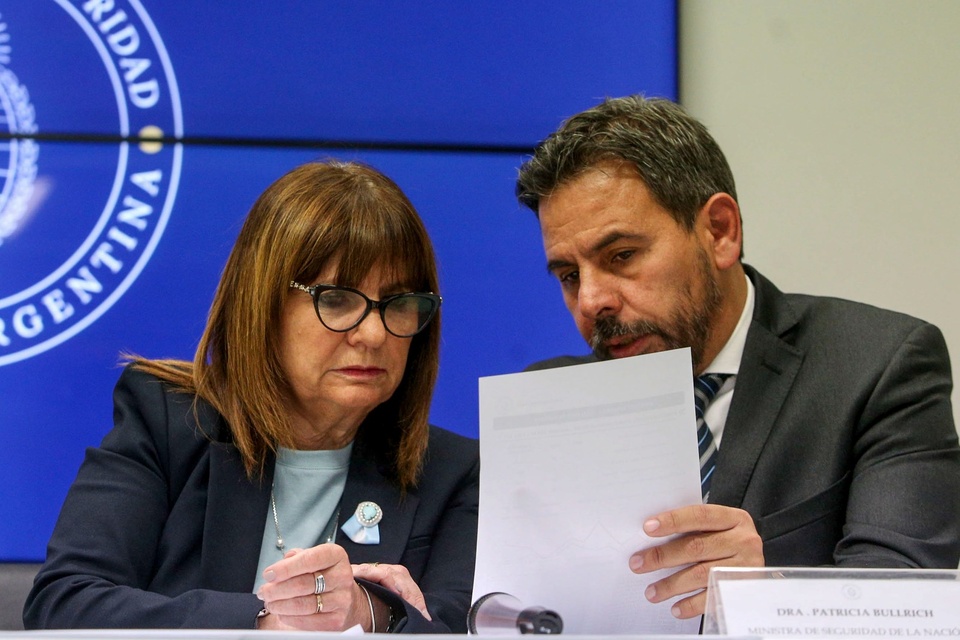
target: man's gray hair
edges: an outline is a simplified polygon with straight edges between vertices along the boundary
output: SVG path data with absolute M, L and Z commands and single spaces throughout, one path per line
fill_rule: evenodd
M 555 189 L 599 164 L 610 162 L 623 162 L 635 169 L 656 200 L 685 228 L 692 229 L 698 211 L 714 193 L 725 192 L 736 200 L 734 177 L 723 153 L 704 125 L 690 116 L 677 104 L 668 100 L 635 95 L 619 98 L 609 98 L 597 106 L 572 117 L 538 146 L 530 159 L 521 166 L 515 192 L 520 202 L 538 213 L 540 200 L 550 195 Z

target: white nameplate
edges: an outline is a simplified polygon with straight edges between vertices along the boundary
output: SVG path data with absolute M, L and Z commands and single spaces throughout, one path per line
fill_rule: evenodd
M 953 579 L 924 579 L 919 577 L 893 579 L 829 578 L 738 579 L 717 581 L 714 587 L 722 607 L 723 623 L 720 629 L 728 635 L 814 637 L 858 636 L 892 638 L 960 638 L 960 581 Z

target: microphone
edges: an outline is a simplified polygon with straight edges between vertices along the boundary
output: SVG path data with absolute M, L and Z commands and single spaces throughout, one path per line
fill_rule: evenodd
M 468 629 L 471 634 L 478 635 L 553 634 L 561 634 L 563 627 L 562 618 L 555 612 L 538 606 L 524 607 L 518 598 L 503 592 L 492 592 L 481 597 L 472 605 L 468 613 Z

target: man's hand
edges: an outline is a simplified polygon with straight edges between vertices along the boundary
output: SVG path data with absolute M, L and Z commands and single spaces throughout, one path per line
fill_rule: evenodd
M 632 572 L 642 574 L 664 569 L 684 567 L 671 575 L 652 584 L 646 589 L 645 596 L 651 602 L 657 603 L 685 594 L 693 594 L 676 602 L 671 610 L 676 618 L 690 618 L 704 613 L 709 569 L 720 566 L 759 567 L 764 566 L 762 541 L 750 515 L 744 510 L 719 505 L 699 504 L 661 513 L 646 521 L 643 526 L 645 533 L 651 537 L 680 536 L 665 543 L 638 552 L 631 557 L 629 562 Z

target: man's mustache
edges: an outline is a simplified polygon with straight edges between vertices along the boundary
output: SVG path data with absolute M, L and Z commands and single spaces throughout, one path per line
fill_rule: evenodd
M 639 320 L 628 323 L 622 322 L 611 316 L 598 319 L 594 324 L 590 342 L 591 349 L 603 351 L 606 343 L 613 339 L 626 336 L 657 335 L 669 340 L 669 336 L 660 325 L 646 320 Z

